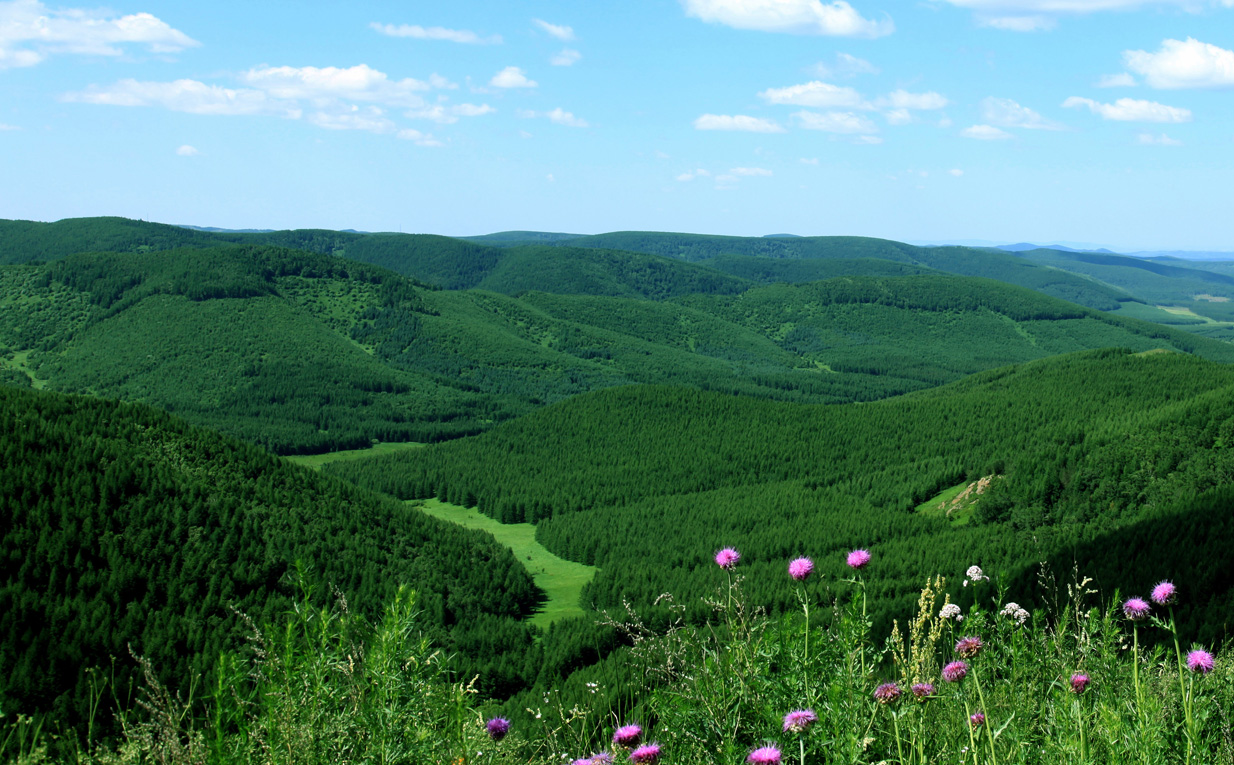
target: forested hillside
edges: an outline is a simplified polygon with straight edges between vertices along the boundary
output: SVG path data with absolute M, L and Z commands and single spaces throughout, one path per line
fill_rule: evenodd
M 626 388 L 580 397 L 471 438 L 405 454 L 331 466 L 329 472 L 401 497 L 437 496 L 509 521 L 538 520 L 540 541 L 560 556 L 601 567 L 584 596 L 593 608 L 618 608 L 625 598 L 646 609 L 664 591 L 695 605 L 706 586 L 707 551 L 731 544 L 740 547 L 758 600 L 787 608 L 794 598 L 780 561 L 801 554 L 816 556 L 828 576 L 840 575 L 842 550 L 867 545 L 880 556 L 879 578 L 869 583 L 887 615 L 910 607 L 924 575 L 978 562 L 1012 581 L 1038 562 L 1082 549 L 1092 556 L 1098 539 L 1126 533 L 1125 547 L 1110 549 L 1110 555 L 1134 548 L 1140 567 L 1103 586 L 1148 586 L 1154 579 L 1188 570 L 1194 599 L 1183 617 L 1191 636 L 1223 635 L 1234 614 L 1230 576 L 1234 556 L 1218 535 L 1230 521 L 1204 493 L 1227 490 L 1234 476 L 1234 369 L 1179 354 L 1105 351 L 1066 356 L 988 372 L 919 395 L 861 405 L 827 406 L 792 405 L 673 388 Z M 995 475 L 973 516 L 915 510 L 943 489 Z M 1149 535 L 1173 517 L 1198 541 L 1208 529 L 1212 542 L 1173 548 L 1175 535 Z M 1105 559 L 1094 570 L 1111 570 Z
M 116 675 L 122 699 L 137 668 L 128 650 L 149 658 L 165 680 L 179 687 L 211 665 L 221 652 L 239 649 L 248 630 L 239 612 L 261 622 L 278 617 L 297 597 L 296 568 L 317 591 L 314 602 L 325 605 L 344 592 L 356 614 L 373 617 L 401 584 L 415 588 L 435 642 L 456 653 L 458 671 L 483 673 L 483 692 L 505 694 L 521 687 L 532 636 L 519 620 L 535 607 L 540 596 L 524 568 L 486 533 L 468 531 L 281 460 L 258 448 L 203 429 L 148 407 L 0 386 L 0 685 L 0 706 L 6 713 L 50 711 L 64 723 L 85 718 L 91 668 Z

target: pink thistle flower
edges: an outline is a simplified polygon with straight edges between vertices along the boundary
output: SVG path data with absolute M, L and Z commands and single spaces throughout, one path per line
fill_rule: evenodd
M 1123 611 L 1126 618 L 1132 621 L 1140 621 L 1148 617 L 1151 608 L 1148 603 L 1141 598 L 1135 597 L 1126 601 L 1123 606 Z
M 919 700 L 924 700 L 935 693 L 935 686 L 931 683 L 918 683 L 911 686 L 911 691 L 915 698 Z
M 508 733 L 510 726 L 510 722 L 504 718 L 494 718 L 486 721 L 486 730 L 491 740 L 498 742 L 502 740 Z
M 765 746 L 754 750 L 748 756 L 746 761 L 754 765 L 779 765 L 781 762 L 781 753 L 779 749 L 773 746 Z
M 975 728 L 984 725 L 986 720 L 984 713 L 979 711 L 970 716 L 970 725 Z
M 643 731 L 640 725 L 636 724 L 627 724 L 616 729 L 613 736 L 612 741 L 616 745 L 628 748 L 632 747 L 638 744 L 641 738 Z
M 1170 605 L 1174 603 L 1176 599 L 1177 593 L 1175 585 L 1169 581 L 1162 581 L 1152 589 L 1150 597 L 1152 601 L 1158 605 Z
M 1072 675 L 1070 679 L 1070 687 L 1072 692 L 1079 695 L 1085 691 L 1090 682 L 1090 677 L 1086 674 L 1078 673 Z
M 570 765 L 592 765 L 592 761 L 591 758 L 581 758 L 571 761 Z
M 655 763 L 659 760 L 661 752 L 661 746 L 657 743 L 650 743 L 641 746 L 631 752 L 630 757 L 631 761 L 640 765 L 651 765 Z
M 968 665 L 962 661 L 953 661 L 945 666 L 942 671 L 942 675 L 944 680 L 950 683 L 958 682 L 966 676 L 968 669 Z
M 881 704 L 890 704 L 896 701 L 901 696 L 902 692 L 897 683 L 885 683 L 877 687 L 873 694 L 875 699 Z
M 813 723 L 817 722 L 817 716 L 813 710 L 809 709 L 791 711 L 784 717 L 783 728 L 784 732 L 801 733 L 810 727 Z
M 955 650 L 961 657 L 972 659 L 979 655 L 984 646 L 982 640 L 976 636 L 966 636 L 956 643 Z
M 803 581 L 811 574 L 814 568 L 814 563 L 809 557 L 799 557 L 790 562 L 788 567 L 788 571 L 791 578 L 797 581 Z
M 721 568 L 727 571 L 732 570 L 741 558 L 740 554 L 735 548 L 727 547 L 722 549 L 716 554 L 715 559 L 716 564 Z
M 858 570 L 863 569 L 871 561 L 871 553 L 864 549 L 857 549 L 847 554 L 846 562 L 849 567 Z
M 1205 675 L 1214 669 L 1214 658 L 1212 654 L 1204 650 L 1197 649 L 1192 651 L 1187 655 L 1186 662 L 1189 669 L 1193 672 L 1198 672 Z

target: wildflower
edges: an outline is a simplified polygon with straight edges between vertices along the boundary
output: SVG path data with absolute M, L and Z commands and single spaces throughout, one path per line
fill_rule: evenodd
M 1126 601 L 1123 606 L 1123 611 L 1126 618 L 1132 621 L 1140 621 L 1144 619 L 1149 615 L 1150 607 L 1148 603 L 1141 598 L 1136 597 Z
M 642 765 L 652 765 L 658 761 L 661 753 L 661 746 L 657 743 L 650 743 L 639 747 L 630 754 L 630 760 L 635 763 Z
M 966 636 L 957 642 L 955 649 L 956 653 L 962 657 L 971 659 L 979 655 L 984 646 L 980 637 L 974 636 Z
M 492 718 L 486 722 L 486 729 L 489 736 L 493 741 L 498 742 L 502 740 L 508 733 L 510 726 L 510 722 L 504 718 Z
M 615 745 L 629 748 L 634 746 L 639 743 L 643 732 L 642 728 L 637 724 L 627 724 L 616 729 L 613 736 L 612 740 Z
M 753 765 L 778 765 L 781 761 L 781 754 L 780 750 L 773 746 L 765 746 L 754 750 L 747 758 L 747 762 Z
M 974 565 L 968 568 L 966 575 L 968 578 L 974 582 L 981 581 L 988 581 L 989 577 L 985 575 L 979 566 Z
M 858 549 L 848 553 L 846 561 L 848 566 L 856 570 L 862 569 L 870 562 L 871 558 L 870 552 L 864 549 Z
M 812 560 L 806 557 L 799 557 L 790 562 L 788 569 L 791 578 L 797 581 L 803 581 L 811 574 L 814 568 L 814 564 Z
M 970 724 L 975 728 L 984 725 L 986 718 L 983 712 L 978 711 L 970 716 Z
M 589 758 L 580 758 L 573 761 L 569 765 L 592 765 L 592 760 Z
M 939 617 L 944 620 L 954 619 L 957 621 L 962 621 L 963 617 L 961 612 L 961 608 L 956 604 L 952 603 L 948 603 L 940 610 Z
M 740 559 L 741 555 L 735 548 L 727 547 L 720 550 L 715 557 L 715 561 L 718 566 L 725 570 L 732 570 Z
M 1023 625 L 1029 618 L 1030 614 L 1016 603 L 1012 602 L 1007 602 L 999 613 L 1013 620 L 1019 625 Z
M 967 663 L 960 661 L 953 661 L 945 666 L 942 671 L 942 675 L 944 680 L 950 683 L 958 682 L 966 676 L 968 669 Z
M 606 751 L 602 751 L 592 755 L 589 761 L 591 765 L 613 765 L 614 759 L 611 753 Z
M 818 718 L 814 711 L 810 709 L 792 711 L 784 717 L 783 728 L 784 732 L 800 733 L 803 732 L 816 722 Z
M 882 704 L 889 704 L 895 702 L 901 696 L 902 692 L 897 683 L 886 683 L 878 686 L 874 692 L 874 696 L 877 701 Z
M 911 686 L 911 691 L 915 698 L 919 700 L 924 700 L 935 693 L 935 686 L 931 683 L 918 683 Z
M 1175 602 L 1177 593 L 1175 585 L 1171 582 L 1167 581 L 1162 581 L 1152 589 L 1150 597 L 1153 602 L 1159 605 L 1170 605 Z
M 1190 652 L 1187 656 L 1186 661 L 1189 669 L 1193 672 L 1198 672 L 1202 674 L 1206 674 L 1212 671 L 1214 667 L 1214 658 L 1212 654 L 1204 650 L 1197 649 Z
M 1090 677 L 1086 674 L 1079 673 L 1071 675 L 1070 682 L 1071 691 L 1076 694 L 1080 694 L 1083 693 L 1090 682 Z

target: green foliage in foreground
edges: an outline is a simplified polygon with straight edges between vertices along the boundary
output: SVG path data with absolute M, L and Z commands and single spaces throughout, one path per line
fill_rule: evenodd
M 770 620 L 744 587 L 740 568 L 703 574 L 715 587 L 707 599 L 714 618 L 705 629 L 674 624 L 652 631 L 636 619 L 626 623 L 635 642 L 628 656 L 639 706 L 614 712 L 606 706 L 606 687 L 570 706 L 552 689 L 501 738 L 491 737 L 469 687 L 424 637 L 413 593 L 401 588 L 372 623 L 350 612 L 345 601 L 320 607 L 306 594 L 277 621 L 248 625 L 249 647 L 216 660 L 211 683 L 199 689 L 200 708 L 165 691 L 145 656 L 137 659 L 146 672 L 141 709 L 122 716 L 119 740 L 47 736 L 46 721 L 20 717 L 0 728 L 0 759 L 25 765 L 49 761 L 88 763 L 387 763 L 585 765 L 646 757 L 654 747 L 656 762 L 732 765 L 761 751 L 759 762 L 923 765 L 937 763 L 1216 765 L 1234 763 L 1234 658 L 1226 651 L 1209 664 L 1189 655 L 1212 647 L 1171 644 L 1172 612 L 1160 605 L 1149 621 L 1129 624 L 1116 604 L 1094 608 L 1087 580 L 1071 581 L 1053 608 L 1026 613 L 986 579 L 971 580 L 977 603 L 947 618 L 944 578 L 927 578 L 910 618 L 887 632 L 875 632 L 867 616 L 869 584 L 878 579 L 882 557 L 876 548 L 873 564 L 840 580 L 796 582 L 799 615 Z M 1165 648 L 1143 649 L 1141 632 L 1165 634 Z M 624 747 L 613 741 L 617 727 L 638 728 Z M 964 662 L 964 672 L 941 670 L 955 660 Z
M 463 652 L 459 671 L 483 674 L 482 691 L 503 696 L 525 684 L 523 661 L 532 649 L 532 632 L 520 621 L 538 604 L 541 596 L 522 565 L 490 536 L 436 520 L 398 503 L 288 463 L 256 447 L 201 429 L 146 406 L 0 387 L 0 689 L 0 711 L 49 712 L 69 726 L 88 717 L 91 668 L 107 668 L 131 649 L 153 661 L 164 684 L 209 674 L 211 660 L 241 637 L 235 608 L 265 623 L 291 605 L 286 577 L 298 565 L 352 597 L 356 613 L 371 618 L 402 584 L 418 589 L 426 632 L 436 645 Z M 124 660 L 116 664 L 117 694 L 126 699 L 134 667 Z

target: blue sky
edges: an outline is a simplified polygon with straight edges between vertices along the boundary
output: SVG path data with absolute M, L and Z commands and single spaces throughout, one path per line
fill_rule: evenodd
M 467 235 L 514 229 L 591 233 L 637 229 L 732 234 L 864 235 L 911 241 L 972 239 L 1087 242 L 1127 250 L 1158 248 L 1234 250 L 1234 192 L 1234 0 L 851 0 L 634 0 L 624 3 L 459 0 L 455 2 L 179 2 L 120 0 L 108 7 L 27 0 L 0 0 L 0 217 L 41 220 L 100 215 L 236 228 L 346 228 Z

